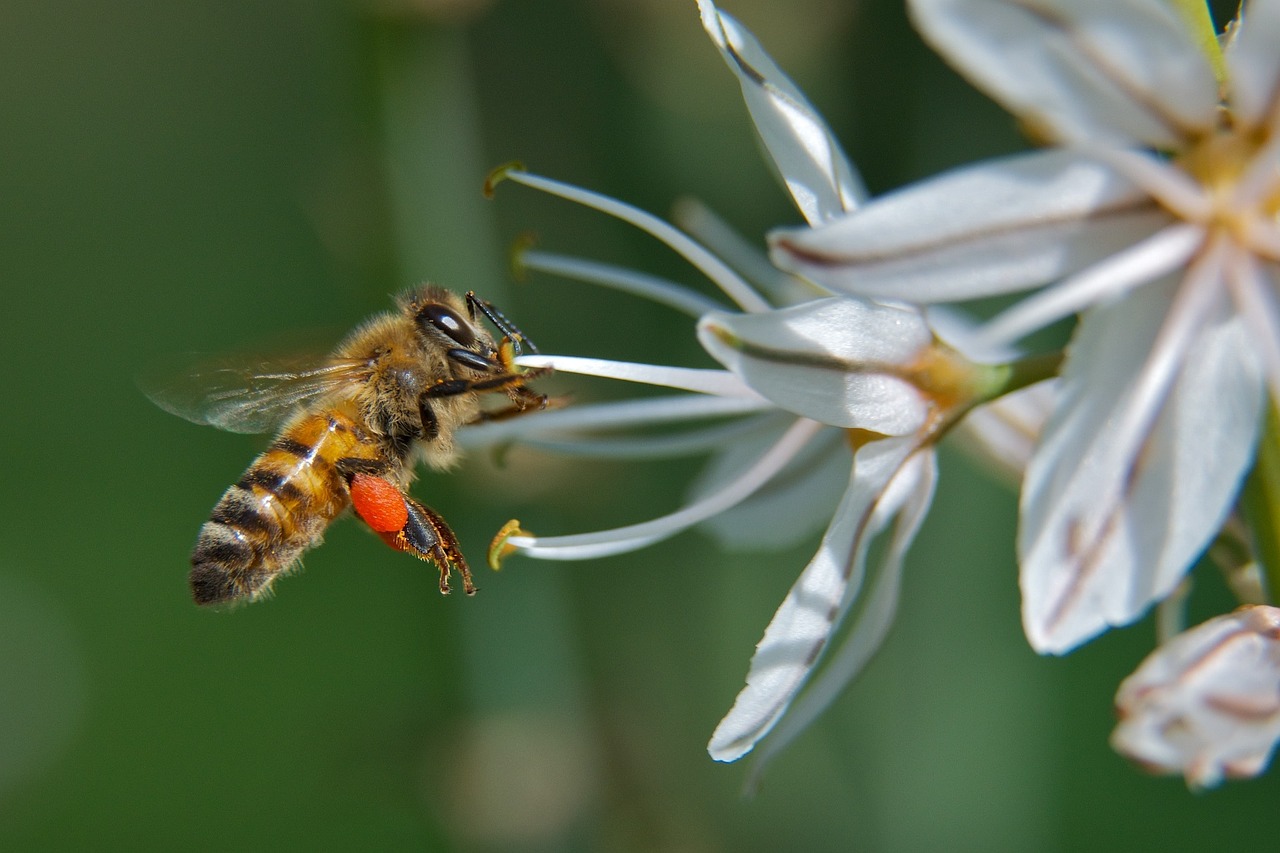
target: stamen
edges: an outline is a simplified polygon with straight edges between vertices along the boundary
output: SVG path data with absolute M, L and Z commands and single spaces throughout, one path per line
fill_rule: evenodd
M 824 428 L 822 424 L 806 419 L 798 419 L 776 443 L 749 469 L 719 490 L 671 514 L 646 522 L 594 533 L 544 538 L 517 535 L 509 538 L 505 543 L 535 558 L 566 560 L 589 559 L 623 553 L 642 548 L 675 535 L 738 504 L 754 493 L 785 467 L 806 444 Z
M 672 209 L 675 224 L 692 235 L 727 263 L 743 278 L 759 291 L 763 292 L 776 304 L 789 304 L 830 295 L 827 291 L 804 279 L 784 273 L 770 263 L 764 251 L 743 237 L 711 209 L 695 198 L 686 197 L 678 200 Z
M 1204 240 L 1204 227 L 1195 224 L 1179 223 L 1165 228 L 1148 238 L 1056 284 L 1025 298 L 986 323 L 972 339 L 976 351 L 1007 345 L 1034 331 L 1082 310 L 1100 299 L 1117 297 L 1138 286 L 1154 280 L 1185 264 Z
M 757 399 L 764 399 L 735 374 L 726 370 L 688 368 L 617 361 L 584 357 L 539 355 L 526 355 L 515 360 L 518 365 L 528 368 L 549 367 L 558 372 L 593 376 L 675 388 L 711 395 Z
M 673 458 L 700 455 L 723 448 L 777 425 L 778 419 L 773 413 L 670 434 L 609 438 L 587 438 L 577 433 L 567 433 L 557 437 L 554 433 L 545 438 L 522 437 L 522 445 L 552 452 L 601 458 L 638 460 Z
M 1245 224 L 1238 236 L 1240 243 L 1247 249 L 1272 262 L 1280 262 L 1280 228 L 1274 220 L 1255 217 Z
M 1150 154 L 1126 149 L 1086 146 L 1078 146 L 1082 153 L 1107 165 L 1148 193 L 1160 204 L 1182 219 L 1194 222 L 1204 222 L 1213 215 L 1213 203 L 1203 185 L 1185 171 Z
M 603 195 L 529 173 L 513 165 L 492 174 L 486 187 L 491 187 L 503 179 L 509 179 L 600 211 L 630 224 L 648 233 L 682 256 L 704 274 L 745 311 L 755 312 L 768 311 L 771 306 L 731 269 L 701 245 L 659 218 L 639 209 Z
M 1259 207 L 1280 188 L 1278 180 L 1280 168 L 1280 136 L 1273 134 L 1266 144 L 1252 156 L 1247 167 L 1237 180 L 1230 205 L 1231 209 L 1240 210 L 1252 209 Z
M 674 309 L 697 319 L 708 312 L 726 310 L 724 305 L 668 280 L 610 264 L 536 250 L 525 250 L 518 254 L 516 260 L 522 267 L 599 285 L 642 297 Z
M 469 426 L 461 432 L 460 438 L 464 446 L 477 447 L 544 435 L 554 435 L 573 430 L 593 430 L 663 424 L 747 414 L 774 409 L 773 404 L 761 398 L 756 399 L 699 395 L 680 395 L 606 403 L 577 405 L 563 409 L 541 412 L 516 419 L 489 422 Z

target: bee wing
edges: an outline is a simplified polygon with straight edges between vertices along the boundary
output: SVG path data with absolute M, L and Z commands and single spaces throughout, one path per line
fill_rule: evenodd
M 355 359 L 329 359 L 318 365 L 294 362 L 273 364 L 257 360 L 234 361 L 224 359 L 217 361 L 198 361 L 175 369 L 171 366 L 157 377 L 143 376 L 138 382 L 145 395 L 163 410 L 192 422 L 238 433 L 255 433 L 269 431 L 300 406 L 316 400 L 347 384 L 366 380 L 369 375 L 368 362 Z

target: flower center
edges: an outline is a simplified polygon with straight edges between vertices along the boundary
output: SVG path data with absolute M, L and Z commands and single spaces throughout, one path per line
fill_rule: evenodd
M 1265 128 L 1226 128 L 1200 139 L 1174 161 L 1202 186 L 1211 203 L 1211 211 L 1205 224 L 1212 228 L 1226 230 L 1237 243 L 1252 244 L 1251 235 L 1259 228 L 1276 228 L 1280 214 L 1280 165 L 1276 161 L 1276 141 Z
M 987 398 L 1006 380 L 1007 370 L 1002 366 L 981 365 L 970 361 L 942 342 L 935 339 L 934 344 L 920 350 L 910 362 L 902 366 L 897 372 L 916 387 L 939 412 L 952 412 L 962 408 L 966 410 L 977 402 Z

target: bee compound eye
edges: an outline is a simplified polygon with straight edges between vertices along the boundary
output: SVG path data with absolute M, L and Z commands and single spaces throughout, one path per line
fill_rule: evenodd
M 475 342 L 475 336 L 469 324 L 450 308 L 438 303 L 428 303 L 420 309 L 417 316 L 419 324 L 425 329 L 428 325 L 441 332 L 460 345 L 466 347 L 472 346 Z

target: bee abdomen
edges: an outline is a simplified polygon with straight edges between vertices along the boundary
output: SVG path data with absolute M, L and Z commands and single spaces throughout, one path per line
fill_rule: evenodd
M 252 598 L 264 590 L 280 569 L 294 560 L 301 549 L 286 542 L 288 538 L 279 518 L 264 507 L 251 489 L 236 484 L 225 493 L 202 528 L 191 557 L 190 587 L 195 602 L 202 605 L 223 603 L 242 598 Z
M 380 449 L 355 429 L 352 418 L 337 411 L 306 414 L 293 421 L 222 497 L 201 530 L 191 558 L 190 587 L 196 604 L 216 604 L 260 597 L 268 592 L 275 578 L 294 568 L 303 552 L 320 541 L 325 527 L 351 503 L 346 482 L 339 470 L 366 463 L 381 471 L 387 466 L 380 461 Z

